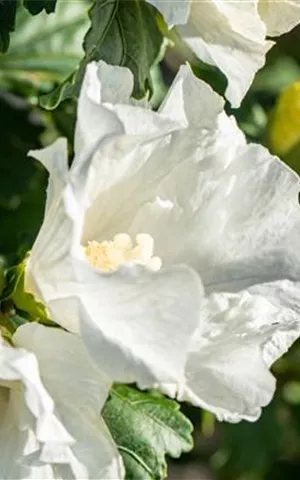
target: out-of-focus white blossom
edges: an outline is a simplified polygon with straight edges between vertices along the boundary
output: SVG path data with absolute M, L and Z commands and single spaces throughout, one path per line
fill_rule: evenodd
M 275 42 L 266 39 L 277 36 L 287 32 L 300 23 L 300 0 L 161 0 L 147 0 L 159 9 L 170 26 L 176 25 L 179 33 L 200 59 L 209 64 L 217 66 L 226 75 L 228 82 L 226 96 L 234 107 L 238 107 L 249 88 L 253 80 L 255 73 L 265 64 L 265 55 Z

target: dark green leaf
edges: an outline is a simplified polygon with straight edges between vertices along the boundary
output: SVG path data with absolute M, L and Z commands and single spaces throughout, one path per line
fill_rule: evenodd
M 192 435 L 192 426 L 188 419 L 179 411 L 179 405 L 175 402 L 152 393 L 141 392 L 131 387 L 119 385 L 112 389 L 111 396 L 104 408 L 103 415 L 123 458 L 126 470 L 126 478 L 133 480 L 159 480 L 166 477 L 167 469 L 165 454 L 176 458 L 180 456 L 182 452 L 187 452 L 193 447 Z
M 135 83 L 134 96 L 139 97 L 144 95 L 149 87 L 150 83 L 150 68 L 153 65 L 159 54 L 163 38 L 157 25 L 154 8 L 143 0 L 96 0 L 90 11 L 91 26 L 84 40 L 84 49 L 86 53 L 84 62 L 87 63 L 93 60 L 102 60 L 115 65 L 127 66 L 134 74 Z
M 91 26 L 84 39 L 84 47 L 85 55 L 73 80 L 67 79 L 59 88 L 42 99 L 41 103 L 45 108 L 53 109 L 63 100 L 71 96 L 78 97 L 86 66 L 89 62 L 103 60 L 113 65 L 127 66 L 134 74 L 134 88 L 133 95 L 137 98 L 143 97 L 151 88 L 150 70 L 159 56 L 163 41 L 163 36 L 157 24 L 156 16 L 158 15 L 153 7 L 143 0 L 96 0 L 90 11 Z
M 0 52 L 4 53 L 8 50 L 10 38 L 10 32 L 14 31 L 15 27 L 15 21 L 17 6 L 17 0 L 0 0 Z
M 57 0 L 24 0 L 24 5 L 27 10 L 33 15 L 35 15 L 39 13 L 43 10 L 45 10 L 47 14 L 54 12 L 55 10 Z
M 39 100 L 40 100 L 40 105 L 46 109 L 52 110 L 58 107 L 60 103 L 69 98 L 76 97 L 75 92 L 75 82 L 76 72 L 73 72 L 70 76 L 63 81 L 58 87 L 48 94 L 42 95 Z

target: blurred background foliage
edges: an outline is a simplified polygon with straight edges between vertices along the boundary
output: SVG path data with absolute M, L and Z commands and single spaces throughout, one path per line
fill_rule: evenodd
M 1 147 L 0 204 L 0 252 L 3 262 L 10 265 L 20 260 L 31 246 L 43 218 L 47 174 L 39 164 L 26 155 L 28 151 L 48 144 L 58 136 L 66 136 L 70 142 L 70 155 L 75 121 L 76 101 L 72 99 L 64 101 L 54 110 L 46 110 L 40 106 L 40 100 L 71 75 L 83 56 L 82 41 L 90 25 L 87 13 L 88 1 L 65 2 L 58 0 L 56 13 L 48 16 L 45 11 L 33 17 L 23 8 L 17 11 L 16 32 L 10 35 L 10 47 L 7 53 L 0 56 L 0 143 Z M 217 422 L 211 414 L 185 405 L 184 411 L 192 420 L 195 427 L 195 450 L 170 463 L 169 478 L 211 480 L 275 480 L 300 478 L 300 343 L 298 342 L 273 368 L 278 381 L 277 394 L 271 405 L 265 408 L 259 421 L 253 424 L 245 422 L 234 425 Z M 300 174 L 300 27 L 279 39 L 276 46 L 268 55 L 266 65 L 258 74 L 240 109 L 232 110 L 226 105 L 227 111 L 234 115 L 249 140 L 262 143 Z M 151 70 L 153 95 L 151 100 L 154 108 L 158 107 L 180 65 L 188 57 L 196 74 L 211 84 L 216 91 L 223 93 L 227 83 L 220 72 L 197 61 L 173 34 L 174 46 L 167 49 L 164 59 Z

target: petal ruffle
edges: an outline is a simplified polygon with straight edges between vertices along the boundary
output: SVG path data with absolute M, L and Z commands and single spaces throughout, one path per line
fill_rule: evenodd
M 198 57 L 205 62 L 218 67 L 227 76 L 228 84 L 225 94 L 233 107 L 238 107 L 249 88 L 257 71 L 264 65 L 266 53 L 275 44 L 266 38 L 270 36 L 275 37 L 287 32 L 300 23 L 300 6 L 298 0 L 249 0 L 245 1 L 215 0 L 200 1 L 194 0 L 181 0 L 177 1 L 165 0 L 146 0 L 155 6 L 161 12 L 169 26 L 177 25 L 178 32 Z
M 221 291 L 234 292 L 255 284 L 286 278 L 292 280 L 300 279 L 300 261 L 297 247 L 300 236 L 300 212 L 298 198 L 300 183 L 298 176 L 277 158 L 272 156 L 265 148 L 257 145 L 246 145 L 236 125 L 228 118 L 218 115 L 220 122 L 215 122 L 215 127 L 211 132 L 211 138 L 218 137 L 212 143 L 214 147 L 202 148 L 198 163 L 192 158 L 187 157 L 182 165 L 178 165 L 157 188 L 157 196 L 154 201 L 145 203 L 139 210 L 129 230 L 132 235 L 145 229 L 155 238 L 156 254 L 162 258 L 165 265 L 176 263 L 186 263 L 199 272 L 207 292 Z M 201 134 L 191 145 L 196 153 Z
M 259 5 L 259 13 L 262 19 L 267 27 L 267 35 L 275 37 L 281 35 L 289 31 L 293 28 L 300 23 L 300 5 L 298 0 L 282 0 L 278 1 L 274 0 L 259 0 L 258 7 Z
M 0 466 L 1 478 L 5 479 L 14 478 L 39 478 L 34 475 L 45 475 L 45 478 L 52 478 L 52 467 L 41 468 L 41 464 L 32 470 L 26 465 L 25 458 L 32 453 L 40 451 L 47 445 L 55 445 L 58 450 L 63 449 L 68 450 L 75 441 L 57 417 L 54 403 L 41 381 L 37 360 L 34 354 L 23 349 L 14 348 L 1 341 L 0 350 L 0 384 L 10 390 L 9 396 L 3 397 L 5 393 L 1 388 L 2 400 L 6 404 L 5 414 L 2 420 L 0 431 L 1 457 Z
M 128 98 L 129 89 L 132 84 L 132 75 L 128 70 L 109 66 L 101 62 L 98 68 L 95 64 L 89 64 L 79 101 L 76 138 L 78 142 L 76 155 L 67 179 L 65 175 L 56 175 L 57 170 L 51 164 L 51 158 L 55 167 L 58 151 L 64 146 L 60 139 L 52 147 L 30 153 L 49 168 L 50 176 L 47 202 L 51 204 L 53 196 L 51 192 L 55 191 L 55 208 L 46 210 L 44 222 L 33 247 L 27 265 L 25 282 L 26 288 L 49 304 L 53 301 L 68 297 L 69 293 L 60 284 L 70 282 L 74 277 L 69 255 L 73 243 L 82 240 L 99 239 L 99 235 L 104 235 L 109 227 L 106 222 L 113 220 L 117 223 L 116 215 L 122 202 L 122 196 L 126 191 L 123 184 L 130 183 L 135 173 L 156 153 L 161 142 L 160 156 L 155 156 L 155 163 L 149 172 L 159 172 L 158 166 L 165 153 L 163 146 L 168 133 L 180 128 L 181 124 L 171 118 L 141 107 L 131 105 Z M 114 84 L 126 80 L 126 85 L 123 89 L 123 103 L 98 103 L 104 101 L 121 101 L 120 94 L 112 99 L 111 70 L 115 73 Z M 69 202 L 66 206 L 63 181 L 68 183 L 76 198 L 76 202 Z M 76 321 L 66 317 L 63 326 L 72 331 L 76 330 Z M 70 221 L 69 208 L 77 209 L 71 213 L 77 222 Z M 155 179 L 151 183 L 151 194 L 155 186 Z M 126 196 L 132 188 L 128 185 Z M 82 232 L 85 213 L 85 228 Z M 62 153 L 60 157 L 66 161 Z M 133 201 L 132 210 L 136 204 Z M 59 318 L 64 319 L 63 313 Z
M 143 267 L 133 266 L 124 267 L 112 274 L 104 274 L 93 271 L 79 260 L 76 266 L 78 283 L 81 289 L 78 295 L 80 302 L 81 333 L 88 349 L 103 371 L 117 382 L 137 382 L 141 388 L 149 387 L 158 381 L 172 384 L 173 392 L 177 389 L 183 377 L 185 360 L 190 339 L 198 323 L 198 318 L 202 296 L 202 287 L 199 277 L 187 267 L 179 266 L 153 273 L 146 271 Z
M 28 152 L 28 154 L 42 163 L 49 173 L 49 179 L 47 191 L 47 198 L 45 211 L 45 215 L 48 214 L 51 208 L 55 209 L 57 201 L 59 201 L 59 197 L 67 179 L 68 171 L 68 163 L 67 140 L 64 138 L 59 138 L 51 145 L 41 150 L 32 150 Z
M 300 290 L 289 282 L 276 282 L 255 288 L 255 294 L 251 290 L 233 294 L 212 294 L 208 299 L 202 318 L 204 322 L 194 337 L 186 369 L 186 390 L 182 392 L 180 397 L 215 413 L 219 419 L 235 422 L 243 419 L 254 421 L 259 417 L 262 407 L 271 401 L 275 388 L 275 381 L 268 369 L 276 359 L 284 353 L 300 334 L 299 308 L 300 302 Z
M 216 210 L 223 215 L 224 221 L 219 237 L 211 238 L 211 248 L 208 253 L 207 262 L 198 263 L 206 287 L 208 291 L 238 291 L 256 284 L 282 279 L 296 280 L 300 278 L 300 265 L 297 245 L 299 241 L 300 233 L 299 221 L 300 217 L 298 198 L 300 183 L 298 176 L 261 146 L 249 145 L 238 149 L 231 165 L 225 170 L 223 179 L 218 181 L 220 186 L 230 185 L 226 195 L 215 195 L 215 202 Z
M 119 182 L 133 175 L 146 161 L 159 140 L 171 132 L 183 126 L 171 118 L 160 115 L 145 106 L 143 102 L 137 102 L 129 99 L 133 85 L 133 77 L 131 72 L 126 68 L 111 66 L 101 61 L 98 65 L 94 63 L 88 64 L 79 100 L 75 136 L 75 156 L 71 171 L 71 178 L 77 198 L 80 191 L 84 185 L 84 191 L 90 205 L 97 196 Z M 123 87 L 118 89 L 118 95 L 114 90 L 119 83 Z
M 90 359 L 81 340 L 75 336 L 64 331 L 35 324 L 27 324 L 17 330 L 14 338 L 18 345 L 34 353 L 38 359 L 42 378 L 47 389 L 55 401 L 56 412 L 76 442 L 65 452 L 69 459 L 70 465 L 76 478 L 105 478 L 110 479 L 123 478 L 123 465 L 114 443 L 103 421 L 100 417 L 100 412 L 108 395 L 112 383 L 101 372 Z M 42 462 L 52 464 L 57 454 L 55 445 L 50 445 L 42 453 Z M 62 457 L 60 464 L 67 464 L 66 458 Z
M 273 43 L 265 41 L 266 33 L 266 28 L 258 14 L 255 0 L 243 2 L 220 2 L 211 0 L 206 2 L 193 2 L 191 8 L 189 19 L 186 25 L 178 27 L 179 33 L 199 58 L 205 62 L 218 67 L 224 73 L 228 80 L 228 85 L 225 93 L 233 107 L 238 107 L 250 86 L 256 72 L 265 64 L 265 56 Z

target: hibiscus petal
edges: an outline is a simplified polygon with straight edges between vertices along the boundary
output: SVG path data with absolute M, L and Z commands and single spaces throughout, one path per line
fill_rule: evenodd
M 255 284 L 284 278 L 297 280 L 300 276 L 300 266 L 298 250 L 300 231 L 300 210 L 298 199 L 300 184 L 298 176 L 263 147 L 255 145 L 245 145 L 235 124 L 222 117 L 216 129 L 208 134 L 213 138 L 217 135 L 217 140 L 213 142 L 213 148 L 202 149 L 198 162 L 189 157 L 171 173 L 157 188 L 157 198 L 152 202 L 145 203 L 137 213 L 133 223 L 128 230 L 132 235 L 147 228 L 147 232 L 155 238 L 156 254 L 162 258 L 165 266 L 176 262 L 185 263 L 198 270 L 207 292 L 220 291 L 237 291 Z M 192 145 L 197 153 L 197 139 Z
M 236 291 L 255 284 L 285 278 L 297 281 L 300 275 L 300 265 L 297 246 L 299 241 L 300 231 L 299 225 L 300 215 L 300 210 L 298 202 L 298 195 L 300 184 L 298 176 L 277 159 L 271 156 L 267 150 L 259 146 L 250 145 L 238 149 L 233 162 L 224 172 L 224 178 L 219 181 L 221 195 L 215 194 L 215 202 L 216 210 L 223 214 L 224 222 L 219 237 L 211 238 L 211 248 L 208 253 L 207 262 L 199 266 L 205 285 L 209 291 Z M 222 186 L 232 185 L 227 191 L 227 195 L 222 195 Z
M 147 109 L 131 105 L 128 97 L 133 78 L 130 70 L 110 66 L 101 61 L 99 65 L 92 64 L 88 66 L 79 101 L 77 127 L 75 138 L 78 143 L 73 165 L 68 176 L 69 186 L 73 188 L 77 204 L 73 203 L 75 222 L 71 221 L 67 212 L 62 190 L 66 177 L 63 169 L 67 162 L 66 144 L 61 140 L 44 150 L 32 151 L 31 155 L 38 159 L 49 169 L 50 175 L 47 205 L 53 203 L 54 207 L 46 210 L 43 224 L 32 250 L 27 264 L 25 280 L 26 289 L 43 299 L 47 304 L 58 297 L 67 296 L 60 287 L 60 279 L 65 281 L 73 278 L 69 260 L 69 253 L 76 234 L 78 238 L 83 236 L 83 243 L 91 239 L 97 239 L 99 227 L 104 232 L 107 211 L 112 219 L 122 201 L 123 185 L 127 178 L 131 178 L 148 160 L 160 143 L 164 144 L 168 133 L 179 128 L 181 124 L 173 120 L 170 116 L 162 115 Z M 126 79 L 126 86 L 113 98 L 112 75 L 115 84 Z M 85 231 L 81 232 L 83 217 L 86 210 L 95 197 L 99 197 L 87 213 Z M 161 171 L 155 167 L 161 163 L 160 159 L 164 157 L 163 147 L 161 153 L 151 171 Z M 115 197 L 110 194 L 110 187 L 119 184 Z M 107 101 L 120 101 L 123 94 L 123 103 L 115 104 Z M 72 320 L 68 320 L 68 325 L 72 331 Z M 152 192 L 155 185 L 155 178 L 152 182 Z M 60 170 L 54 166 L 60 162 Z M 121 198 L 116 205 L 116 197 Z M 107 103 L 100 104 L 100 100 Z M 71 208 L 69 201 L 67 208 Z
M 280 280 L 278 281 L 255 285 L 247 290 L 252 295 L 258 295 L 268 300 L 275 310 L 275 313 L 272 322 L 276 327 L 272 336 L 268 338 L 263 347 L 263 354 L 264 360 L 269 367 L 287 351 L 291 344 L 299 337 L 300 331 L 300 283 L 287 280 Z
M 24 455 L 29 451 L 34 451 L 38 448 L 35 435 L 32 431 L 20 431 L 14 417 L 13 412 L 6 416 L 4 421 L 1 425 L 0 432 L 0 446 L 1 450 L 0 471 L 1 480 L 21 480 L 26 479 L 30 480 L 51 479 L 56 479 L 57 477 L 51 465 L 41 464 L 37 466 L 29 466 L 24 463 Z M 64 478 L 71 478 L 69 477 L 61 477 Z
M 58 138 L 52 145 L 40 150 L 30 150 L 27 155 L 31 156 L 42 163 L 49 173 L 49 179 L 47 191 L 47 199 L 46 203 L 45 214 L 48 213 L 51 207 L 55 209 L 56 204 L 59 199 L 60 194 L 65 184 L 68 172 L 68 163 L 67 140 L 64 138 Z
M 40 300 L 44 300 L 44 288 L 42 280 L 43 278 L 43 272 L 47 271 L 53 286 L 57 281 L 55 267 L 58 263 L 65 263 L 65 267 L 67 271 L 69 270 L 66 258 L 69 251 L 74 226 L 65 212 L 65 208 L 62 194 L 69 176 L 68 163 L 67 142 L 65 138 L 60 138 L 51 145 L 43 149 L 30 151 L 29 155 L 42 163 L 49 173 L 46 204 L 43 224 L 36 239 L 33 247 L 27 260 L 25 272 L 25 286 L 26 290 L 37 296 Z M 61 271 L 59 275 L 61 278 Z
M 46 215 L 43 223 L 26 263 L 25 274 L 25 290 L 35 295 L 39 300 L 44 302 L 49 310 L 48 302 L 54 297 L 65 297 L 64 293 L 60 288 L 60 283 L 73 277 L 72 268 L 69 259 L 69 253 L 71 249 L 75 229 L 80 226 L 81 211 L 78 215 L 78 223 L 75 225 L 66 213 L 63 199 L 61 195 L 55 209 Z M 76 320 L 70 319 L 70 330 Z
M 107 190 L 98 195 L 93 204 L 87 212 L 82 240 L 83 244 L 92 239 L 100 241 L 112 238 L 117 233 L 129 231 L 133 220 L 144 204 L 155 201 L 160 192 L 159 186 L 163 181 L 171 176 L 173 171 L 179 166 L 188 163 L 199 162 L 219 145 L 220 129 L 220 115 L 231 124 L 223 112 L 224 100 L 206 84 L 195 77 L 189 67 L 183 66 L 178 73 L 163 104 L 159 110 L 159 114 L 162 118 L 173 119 L 177 126 L 172 132 L 164 132 L 161 126 L 160 131 L 165 134 L 161 140 L 142 144 L 134 151 L 132 157 L 128 157 L 128 152 L 119 148 L 120 143 L 115 142 L 115 147 L 107 157 L 111 165 L 115 165 L 115 170 L 121 172 L 119 180 L 112 174 L 107 180 Z M 226 138 L 227 142 L 222 151 L 222 157 L 226 160 L 228 147 L 240 141 L 245 142 L 242 134 L 236 127 L 233 132 L 224 126 L 224 132 L 222 138 Z M 147 216 L 144 216 L 144 228 L 134 233 L 148 232 Z M 186 184 L 176 179 L 176 190 L 183 189 Z M 104 169 L 100 177 L 110 173 L 110 169 Z M 109 189 L 112 177 L 116 184 Z M 131 160 L 135 168 L 129 168 Z M 202 100 L 195 103 L 195 98 Z M 117 158 L 118 164 L 114 163 Z
M 238 107 L 250 86 L 257 71 L 264 65 L 266 53 L 275 43 L 266 40 L 267 36 L 278 36 L 290 30 L 300 22 L 300 8 L 298 0 L 254 0 L 230 1 L 209 0 L 205 1 L 187 0 L 176 1 L 164 0 L 147 0 L 160 10 L 170 27 L 176 24 L 178 32 L 199 58 L 209 64 L 217 66 L 226 75 L 228 82 L 226 96 L 234 107 Z
M 70 172 L 77 198 L 83 184 L 87 198 L 90 203 L 99 195 L 117 183 L 134 174 L 146 161 L 155 147 L 157 141 L 176 129 L 182 126 L 171 117 L 164 116 L 152 111 L 142 103 L 134 101 L 129 98 L 133 84 L 133 74 L 126 68 L 111 66 L 102 61 L 98 65 L 94 63 L 88 65 L 79 100 L 75 137 L 75 158 Z M 120 83 L 123 87 L 118 89 L 118 94 L 115 90 Z M 153 146 L 147 146 L 152 142 Z
M 262 19 L 267 27 L 267 34 L 270 36 L 278 36 L 283 34 L 289 31 L 293 28 L 300 23 L 300 5 L 298 0 L 282 0 L 278 1 L 274 0 L 260 0 L 258 4 L 259 8 L 259 13 Z
M 228 86 L 226 90 L 226 96 L 234 107 L 238 107 L 251 84 L 255 74 L 265 63 L 265 55 L 273 43 L 265 41 L 266 29 L 257 12 L 255 0 L 239 2 L 221 2 L 213 1 L 192 3 L 189 19 L 186 25 L 178 27 L 178 31 L 199 58 L 209 64 L 218 66 L 228 79 Z
M 300 301 L 299 286 L 296 288 L 288 283 L 268 284 L 256 290 L 264 296 L 244 291 L 237 294 L 214 294 L 209 297 L 203 315 L 204 322 L 194 338 L 186 368 L 187 381 L 185 390 L 181 392 L 180 400 L 184 399 L 215 413 L 219 419 L 235 422 L 243 419 L 254 421 L 259 417 L 262 407 L 271 402 L 275 389 L 275 381 L 268 369 L 271 364 L 286 351 L 300 333 L 299 309 Z M 276 297 L 279 291 L 284 301 L 280 302 Z
M 38 359 L 42 378 L 47 389 L 55 400 L 55 406 L 61 420 L 76 441 L 70 450 L 66 452 L 76 478 L 105 478 L 110 479 L 123 478 L 123 466 L 115 445 L 104 423 L 100 417 L 100 412 L 108 395 L 111 383 L 93 363 L 87 353 L 81 340 L 75 336 L 59 329 L 49 328 L 36 324 L 28 324 L 19 328 L 14 337 L 17 344 L 35 353 Z M 54 446 L 43 451 L 42 460 L 50 463 L 54 460 L 52 455 L 57 453 Z M 59 463 L 66 463 L 64 455 Z
M 41 381 L 37 361 L 35 355 L 22 349 L 14 348 L 1 341 L 0 348 L 0 384 L 11 390 L 9 396 L 4 397 L 2 388 L 2 401 L 6 403 L 5 414 L 2 420 L 0 432 L 1 458 L 0 464 L 1 478 L 14 478 L 10 476 L 15 474 L 15 478 L 38 478 L 33 476 L 45 474 L 45 478 L 51 478 L 51 467 L 29 469 L 23 463 L 26 456 L 41 449 L 44 444 L 56 445 L 58 449 L 63 446 L 67 448 L 74 443 L 74 439 L 56 416 L 54 403 Z
M 155 6 L 162 14 L 165 20 L 170 26 L 177 25 L 185 24 L 187 21 L 189 15 L 190 9 L 191 0 L 176 1 L 170 0 L 148 0 L 148 2 Z
M 142 389 L 150 386 L 157 381 L 165 381 L 173 384 L 175 391 L 182 378 L 189 340 L 198 323 L 198 317 L 202 293 L 202 289 L 199 277 L 187 267 L 179 266 L 153 273 L 138 266 L 123 267 L 113 274 L 103 274 L 92 269 L 82 261 L 74 259 L 80 291 L 79 296 L 81 304 L 80 312 L 81 326 L 81 333 L 88 349 L 97 362 L 108 376 L 119 382 L 137 382 Z
M 38 364 L 35 356 L 32 354 L 19 349 L 15 349 L 8 346 L 1 345 L 0 370 L 0 377 L 1 381 L 21 381 L 25 388 L 25 401 L 29 410 L 35 418 L 37 423 L 36 429 L 38 439 L 42 442 L 48 441 L 53 442 L 60 442 L 69 444 L 73 443 L 73 439 L 58 421 L 54 414 L 54 405 L 53 401 L 44 387 L 40 379 Z

